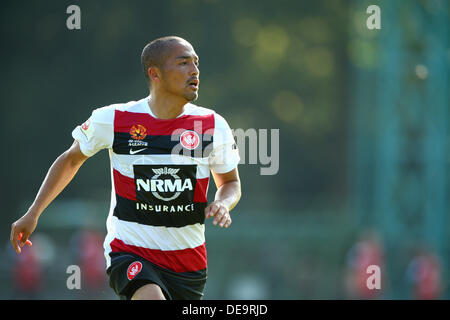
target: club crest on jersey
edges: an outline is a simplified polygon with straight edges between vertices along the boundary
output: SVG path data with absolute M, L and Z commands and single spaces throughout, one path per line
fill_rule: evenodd
M 192 150 L 198 147 L 200 143 L 200 138 L 197 132 L 190 130 L 185 130 L 180 136 L 180 142 L 183 147 L 189 150 Z
M 127 276 L 128 280 L 132 280 L 135 276 L 141 272 L 142 268 L 142 263 L 138 261 L 136 261 L 129 265 L 129 266 L 127 270 Z
M 169 168 L 165 167 L 163 168 L 151 169 L 155 175 L 150 179 L 136 179 L 136 185 L 137 191 L 143 191 L 151 192 L 155 198 L 165 201 L 170 201 L 176 199 L 183 191 L 188 190 L 192 191 L 193 189 L 192 181 L 189 178 L 185 179 L 181 179 L 177 174 L 180 169 L 174 168 Z

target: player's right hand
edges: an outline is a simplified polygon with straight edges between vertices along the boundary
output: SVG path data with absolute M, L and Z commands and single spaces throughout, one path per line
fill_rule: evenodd
M 18 220 L 12 224 L 11 228 L 10 241 L 14 249 L 18 254 L 21 253 L 21 248 L 25 245 L 31 246 L 32 244 L 30 240 L 28 239 L 35 229 L 37 225 L 37 219 L 32 216 L 32 215 L 27 213 L 22 217 Z

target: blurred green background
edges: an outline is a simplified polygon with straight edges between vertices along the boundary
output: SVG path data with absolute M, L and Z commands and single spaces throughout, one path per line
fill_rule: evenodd
M 205 299 L 449 299 L 450 222 L 449 217 L 450 146 L 449 139 L 450 2 L 445 0 L 383 1 L 379 0 L 257 1 L 183 0 L 156 1 L 3 1 L 1 7 L 1 130 L 3 141 L 1 164 L 1 191 L 2 213 L 0 219 L 3 248 L 0 253 L 0 299 L 116 299 L 104 276 L 103 239 L 111 192 L 109 157 L 104 150 L 85 163 L 73 181 L 42 215 L 26 254 L 17 256 L 9 244 L 10 224 L 27 211 L 51 163 L 72 144 L 71 130 L 89 117 L 93 109 L 114 103 L 140 99 L 148 94 L 140 63 L 141 49 L 150 41 L 164 35 L 178 35 L 191 42 L 200 58 L 201 86 L 196 104 L 214 109 L 227 119 L 232 129 L 279 129 L 279 170 L 276 175 L 261 175 L 262 161 L 251 165 L 248 156 L 240 166 L 243 196 L 233 213 L 233 226 L 226 230 L 218 229 L 207 220 L 206 231 L 209 266 Z M 68 30 L 66 8 L 73 3 L 81 8 L 81 30 Z M 381 289 L 368 290 L 366 285 L 368 265 L 381 266 Z M 81 290 L 67 288 L 67 266 L 80 265 L 82 277 Z M 370 30 L 365 23 L 371 14 L 365 11 L 373 3 L 381 8 L 381 29 Z M 209 199 L 214 199 L 215 186 L 210 182 Z

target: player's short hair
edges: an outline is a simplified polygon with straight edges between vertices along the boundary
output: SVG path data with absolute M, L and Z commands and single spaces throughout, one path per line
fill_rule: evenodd
M 141 55 L 141 62 L 144 74 L 147 81 L 150 81 L 148 73 L 148 69 L 153 66 L 163 69 L 165 61 L 172 44 L 175 42 L 187 41 L 177 36 L 166 36 L 154 40 L 147 44 L 144 48 Z

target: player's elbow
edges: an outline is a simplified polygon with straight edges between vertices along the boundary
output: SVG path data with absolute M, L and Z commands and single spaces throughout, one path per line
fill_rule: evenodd
M 240 180 L 238 180 L 236 181 L 237 185 L 237 189 L 236 192 L 237 202 L 239 201 L 242 195 L 241 183 Z
M 77 141 L 75 141 L 73 145 L 60 156 L 59 159 L 65 163 L 65 165 L 69 166 L 71 168 L 79 168 L 84 162 L 84 161 L 88 159 L 88 157 L 82 153 L 82 152 Z
M 241 183 L 239 179 L 238 180 L 227 182 L 232 186 L 235 200 L 235 205 L 239 202 L 242 195 Z

